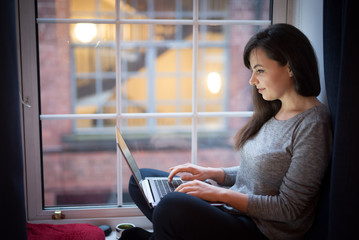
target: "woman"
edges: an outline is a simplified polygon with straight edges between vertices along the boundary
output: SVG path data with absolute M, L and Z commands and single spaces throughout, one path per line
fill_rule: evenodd
M 191 174 L 181 177 L 188 182 L 179 186 L 174 193 L 166 195 L 154 210 L 148 208 L 133 179 L 130 180 L 129 188 L 131 196 L 141 210 L 153 224 L 153 234 L 137 227 L 124 232 L 123 239 L 264 239 L 302 239 L 313 223 L 316 205 L 319 197 L 321 184 L 330 160 L 332 136 L 328 109 L 315 97 L 321 92 L 316 57 L 313 49 L 307 37 L 293 26 L 285 24 L 275 24 L 255 34 L 246 45 L 244 53 L 244 64 L 253 71 L 249 83 L 253 88 L 254 114 L 248 122 L 235 136 L 235 148 L 240 153 L 240 165 L 232 168 L 207 168 L 189 164 L 172 167 L 170 173 L 149 169 L 142 169 L 143 176 L 168 176 L 170 182 L 176 174 L 184 172 Z M 202 181 L 206 179 L 211 179 L 217 182 L 218 186 L 206 184 Z M 225 203 L 222 207 L 211 206 L 207 201 Z

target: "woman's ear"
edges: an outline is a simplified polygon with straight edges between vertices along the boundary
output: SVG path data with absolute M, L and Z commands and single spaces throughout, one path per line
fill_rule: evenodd
M 290 66 L 288 65 L 290 64 L 287 64 L 288 68 L 288 71 L 289 77 L 293 78 L 291 77 L 295 76 L 293 74 L 293 72 Z

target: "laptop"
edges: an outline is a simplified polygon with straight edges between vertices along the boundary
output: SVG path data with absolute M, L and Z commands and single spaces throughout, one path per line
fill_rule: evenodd
M 172 182 L 168 182 L 168 177 L 150 177 L 142 178 L 139 168 L 132 155 L 118 128 L 116 126 L 117 144 L 121 151 L 128 165 L 137 184 L 148 204 L 150 208 L 154 208 L 160 201 L 164 196 L 170 192 L 173 192 L 179 185 L 183 183 L 181 179 L 177 177 L 173 178 Z
M 174 191 L 178 186 L 184 182 L 178 177 L 173 178 L 172 182 L 168 182 L 168 177 L 149 177 L 143 178 L 137 164 L 134 159 L 129 149 L 117 126 L 116 128 L 116 134 L 117 144 L 121 151 L 127 163 L 138 186 L 142 194 L 146 200 L 149 207 L 153 208 L 158 205 L 161 199 L 167 194 Z M 213 206 L 223 206 L 224 204 L 220 202 L 208 202 Z M 210 184 L 214 184 L 210 181 L 207 180 L 203 182 Z

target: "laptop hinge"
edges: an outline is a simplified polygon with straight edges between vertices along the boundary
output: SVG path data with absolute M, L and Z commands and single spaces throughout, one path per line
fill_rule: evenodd
M 141 183 L 143 190 L 150 204 L 151 202 L 151 204 L 154 203 L 154 201 L 151 190 L 149 183 L 149 181 L 145 179 L 146 180 L 142 180 Z

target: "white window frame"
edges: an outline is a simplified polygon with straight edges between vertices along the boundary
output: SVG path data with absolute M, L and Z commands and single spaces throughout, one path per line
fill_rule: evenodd
M 35 10 L 35 0 L 17 0 L 18 35 L 19 63 L 19 74 L 21 90 L 21 97 L 26 104 L 22 104 L 22 121 L 25 189 L 27 216 L 28 221 L 38 223 L 43 222 L 50 223 L 57 220 L 52 219 L 55 209 L 44 210 L 42 197 L 40 124 L 40 120 L 57 119 L 117 119 L 117 124 L 121 119 L 132 118 L 161 118 L 165 117 L 178 118 L 184 118 L 223 117 L 246 117 L 251 116 L 252 112 L 227 112 L 205 113 L 197 112 L 195 107 L 191 113 L 170 113 L 166 114 L 156 113 L 132 114 L 120 112 L 119 106 L 117 106 L 117 114 L 88 114 L 76 115 L 72 114 L 50 115 L 40 115 L 39 111 L 38 90 L 38 72 L 36 24 L 40 22 L 51 22 L 51 19 L 44 19 L 36 21 Z M 150 228 L 151 224 L 135 206 L 128 207 L 68 208 L 61 209 L 66 218 L 60 221 L 66 223 L 82 222 L 100 225 L 105 224 L 114 225 L 119 222 L 128 221 L 145 228 Z M 140 24 L 193 24 L 193 82 L 193 106 L 197 106 L 197 72 L 198 26 L 218 23 L 222 25 L 253 24 L 268 24 L 269 21 L 220 20 L 222 21 L 198 20 L 198 0 L 193 0 L 194 20 L 131 20 L 119 19 L 111 20 L 57 19 L 56 22 L 75 23 L 81 22 L 102 23 L 115 23 L 119 21 L 123 23 Z M 273 0 L 273 23 L 288 22 L 288 17 L 290 13 L 288 9 L 288 0 Z M 197 121 L 192 121 L 192 162 L 197 163 Z M 117 152 L 118 188 L 121 188 L 121 168 L 122 163 L 119 152 Z M 119 24 L 117 24 L 116 44 L 120 45 Z M 116 77 L 119 79 L 120 70 L 119 61 L 117 61 Z M 118 85 L 117 90 L 117 100 L 121 97 L 121 92 Z M 123 195 L 119 193 L 118 199 L 120 205 Z M 117 50 L 117 60 L 120 57 Z M 122 193 L 122 189 L 117 190 Z

